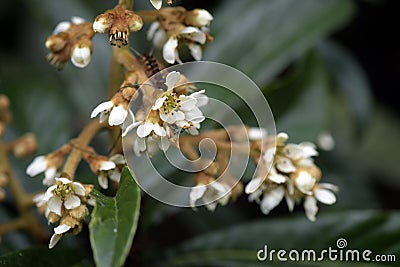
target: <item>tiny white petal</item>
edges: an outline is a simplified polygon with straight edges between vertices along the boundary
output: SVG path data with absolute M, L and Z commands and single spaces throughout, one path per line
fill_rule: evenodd
M 78 16 L 73 16 L 71 19 L 72 23 L 75 24 L 81 24 L 86 22 L 85 19 L 82 18 Z
M 59 23 L 58 23 L 55 28 L 53 32 L 53 35 L 55 35 L 59 33 L 67 31 L 71 25 L 71 23 L 67 21 L 63 21 Z
M 170 145 L 170 143 L 168 139 L 169 138 L 164 137 L 161 137 L 160 140 L 159 144 L 159 148 L 163 151 L 169 150 L 168 149 Z
M 163 47 L 163 56 L 164 60 L 170 64 L 172 64 L 174 63 L 176 59 L 175 55 L 175 51 L 178 45 L 178 41 L 176 38 L 172 37 L 170 37 Z
M 117 126 L 122 124 L 125 120 L 128 114 L 128 112 L 122 105 L 118 105 L 118 106 L 113 108 L 110 114 L 109 119 L 109 125 L 112 126 Z
M 190 203 L 191 207 L 195 207 L 195 202 L 202 197 L 205 193 L 207 189 L 205 185 L 199 185 L 192 188 L 189 197 L 190 199 Z
M 276 168 L 280 171 L 286 173 L 290 173 L 296 171 L 296 169 L 292 163 L 289 159 L 284 157 L 279 157 L 281 158 L 277 159 Z
M 154 8 L 158 9 L 157 10 L 161 8 L 162 6 L 162 0 L 150 0 L 150 1 Z
M 328 189 L 334 192 L 338 192 L 339 191 L 339 187 L 333 184 L 327 183 L 320 183 L 318 184 L 319 188 L 326 189 Z
M 74 195 L 70 195 L 69 197 L 65 199 L 64 204 L 65 208 L 68 209 L 73 209 L 77 207 L 81 204 L 80 198 L 78 196 Z
M 63 224 L 59 225 L 60 226 L 54 228 L 54 230 L 55 234 L 59 234 L 59 235 L 63 234 L 67 232 L 71 229 L 71 227 L 65 224 Z
M 173 71 L 167 74 L 169 75 L 166 76 L 166 80 L 165 85 L 169 88 L 167 89 L 171 89 L 175 87 L 177 83 L 180 79 L 181 74 L 180 73 L 176 71 Z
M 284 196 L 285 192 L 284 188 L 281 186 L 280 186 L 275 189 L 271 191 L 266 194 L 264 194 L 264 196 L 260 204 L 261 211 L 266 215 L 281 202 Z
M 131 130 L 135 128 L 143 122 L 135 122 L 131 124 L 124 130 L 123 134 L 122 132 L 122 137 L 125 137 Z
M 75 194 L 82 196 L 85 196 L 86 195 L 86 191 L 84 187 L 81 183 L 75 182 L 72 183 L 72 188 Z
M 158 29 L 159 31 L 160 25 L 158 21 L 154 22 L 150 25 L 150 26 L 147 33 L 147 38 L 148 40 L 152 40 L 153 39 L 155 34 Z
M 285 197 L 288 208 L 291 213 L 294 209 L 294 204 L 295 204 L 294 200 L 289 194 L 285 194 Z
M 181 111 L 189 111 L 196 107 L 197 101 L 197 99 L 196 98 L 191 96 L 186 96 L 182 95 L 178 98 L 182 101 L 179 103 Z
M 60 198 L 54 196 L 50 198 L 47 203 L 48 205 L 49 210 L 60 216 L 61 216 L 61 214 L 62 202 Z
M 273 174 L 271 172 L 268 176 L 269 177 L 267 178 L 275 183 L 280 184 L 285 183 L 287 179 L 286 178 L 285 176 L 277 173 Z
M 109 174 L 109 177 L 111 180 L 119 183 L 121 175 L 121 173 L 117 170 L 113 171 Z
M 112 161 L 103 161 L 99 169 L 101 171 L 107 171 L 115 168 L 116 166 L 116 164 Z
M 197 12 L 196 20 L 198 24 L 202 26 L 206 26 L 213 20 L 213 16 L 206 10 L 202 9 L 198 9 Z
M 49 249 L 51 249 L 58 243 L 61 238 L 61 235 L 55 234 L 53 234 L 50 240 L 49 245 Z
M 261 177 L 257 177 L 253 179 L 246 185 L 245 189 L 245 193 L 248 194 L 254 193 L 262 184 L 263 183 L 263 179 Z
M 283 144 L 283 143 L 287 141 L 289 137 L 287 133 L 283 132 L 282 132 L 278 134 L 276 138 L 276 141 L 277 145 Z
M 106 189 L 108 188 L 108 179 L 106 175 L 102 174 L 101 173 L 98 177 L 98 181 L 101 188 Z
M 96 106 L 93 110 L 90 117 L 92 118 L 96 117 L 99 113 L 110 110 L 114 105 L 112 101 L 101 102 L 97 107 Z
M 318 211 L 318 208 L 317 203 L 315 198 L 311 196 L 307 196 L 303 204 L 306 214 L 307 218 L 311 221 L 315 221 L 316 219 L 316 215 Z
M 39 156 L 35 158 L 32 163 L 29 164 L 26 170 L 26 174 L 30 176 L 36 176 L 36 175 L 45 171 L 47 167 L 47 162 L 45 156 Z
M 158 124 L 156 123 L 157 124 L 152 124 L 154 125 L 154 129 L 153 129 L 156 135 L 157 134 L 159 136 L 164 137 L 162 136 L 166 136 L 166 132 L 165 129 Z
M 188 39 L 199 43 L 203 45 L 206 41 L 206 34 L 197 28 L 189 26 L 190 27 L 185 27 L 180 33 L 181 36 L 183 36 Z
M 269 164 L 271 164 L 274 158 L 276 150 L 276 147 L 272 147 L 274 148 L 270 148 L 264 153 L 263 158 L 267 166 L 269 166 Z
M 137 130 L 137 135 L 141 138 L 143 138 L 147 136 L 153 131 L 154 125 L 150 122 L 145 122 L 145 123 L 139 126 Z
M 202 47 L 200 45 L 193 43 L 189 43 L 188 46 L 189 49 L 191 54 L 196 61 L 198 61 L 202 59 Z
M 53 185 L 51 186 L 47 189 L 45 193 L 44 200 L 47 201 L 52 197 L 54 196 L 53 191 L 56 187 L 57 189 L 57 185 Z
M 161 29 L 160 29 L 156 31 L 153 38 L 153 44 L 156 48 L 161 49 L 166 42 L 167 42 L 168 38 L 168 36 L 165 30 Z
M 331 191 L 324 189 L 320 189 L 318 188 L 314 190 L 314 192 L 315 198 L 320 202 L 325 204 L 330 205 L 334 204 L 336 201 L 336 197 Z
M 152 108 L 152 110 L 157 110 L 162 107 L 162 106 L 164 102 L 167 98 L 167 96 L 163 96 L 163 97 L 157 99 L 154 104 Z
M 205 106 L 208 102 L 208 98 L 205 94 L 205 90 L 202 90 L 195 92 L 189 95 L 192 97 L 196 98 L 197 101 L 196 106 L 198 107 Z
M 309 173 L 305 171 L 301 171 L 295 179 L 295 184 L 298 189 L 303 193 L 306 194 L 310 194 L 310 192 L 314 186 L 316 181 L 314 177 L 312 177 Z
M 250 140 L 258 140 L 262 139 L 266 137 L 266 130 L 264 128 L 260 128 L 250 127 L 248 131 L 248 135 Z

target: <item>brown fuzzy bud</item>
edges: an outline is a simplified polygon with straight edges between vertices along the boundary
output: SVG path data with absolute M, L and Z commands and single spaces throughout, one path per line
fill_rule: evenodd
M 45 43 L 45 45 L 50 51 L 55 52 L 59 52 L 63 49 L 64 49 L 67 44 L 68 34 L 64 32 L 61 32 L 56 35 L 52 35 L 48 37 Z
M 53 212 L 50 212 L 47 218 L 49 223 L 53 223 L 57 222 L 60 218 L 58 215 Z
M 89 213 L 89 212 L 86 206 L 85 205 L 81 205 L 71 210 L 69 210 L 69 215 L 78 220 L 79 221 L 83 220 Z
M 2 94 L 0 96 L 0 110 L 4 110 L 9 108 L 10 103 L 9 99 L 6 95 Z
M 22 137 L 20 138 L 13 148 L 13 152 L 14 154 L 17 158 L 21 158 L 26 157 L 31 155 L 36 151 L 37 147 L 37 141 L 35 136 L 31 133 L 27 133 Z

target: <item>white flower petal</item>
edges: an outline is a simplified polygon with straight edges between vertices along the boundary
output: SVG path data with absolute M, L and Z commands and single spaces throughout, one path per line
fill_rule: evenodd
M 281 145 L 285 143 L 287 141 L 289 137 L 287 133 L 283 132 L 282 132 L 278 134 L 276 138 L 276 141 L 277 145 Z
M 198 61 L 202 59 L 202 47 L 200 45 L 193 43 L 189 43 L 188 46 L 189 49 L 191 54 L 196 61 Z
M 109 175 L 109 178 L 113 181 L 117 182 L 118 184 L 120 181 L 121 173 L 117 170 L 112 171 Z
M 87 66 L 90 62 L 91 58 L 91 52 L 90 48 L 86 46 L 82 47 L 80 47 L 76 46 L 72 52 L 71 61 L 76 67 L 83 68 Z
M 53 191 L 56 187 L 57 189 L 57 185 L 53 185 L 49 187 L 46 191 L 44 196 L 44 200 L 47 201 L 52 197 L 54 196 Z
M 103 161 L 99 169 L 99 171 L 106 171 L 111 170 L 116 168 L 116 164 L 112 161 Z
M 71 229 L 71 227 L 65 224 L 63 224 L 59 225 L 60 226 L 54 228 L 55 235 L 56 234 L 61 235 L 67 232 Z
M 180 35 L 190 40 L 197 42 L 201 44 L 204 44 L 206 40 L 206 36 L 204 32 L 203 32 L 197 28 L 189 26 L 190 27 L 185 27 L 180 33 Z
M 175 51 L 178 45 L 178 41 L 176 38 L 172 37 L 170 37 L 163 47 L 163 56 L 164 60 L 170 64 L 172 64 L 174 63 L 176 58 L 175 55 Z
M 267 166 L 268 166 L 273 162 L 276 150 L 276 147 L 272 147 L 274 148 L 270 148 L 264 153 L 263 158 Z
M 124 165 L 126 163 L 125 158 L 122 154 L 116 154 L 110 157 L 111 162 L 112 160 L 115 164 L 120 165 Z
M 118 105 L 118 106 L 113 108 L 110 114 L 109 119 L 109 125 L 112 126 L 117 126 L 122 124 L 125 120 L 127 118 L 128 112 L 122 105 Z
M 254 193 L 262 184 L 264 179 L 260 177 L 257 177 L 253 179 L 246 185 L 245 189 L 245 193 L 248 194 Z
M 315 198 L 311 196 L 307 196 L 303 204 L 306 214 L 307 218 L 311 221 L 315 221 L 316 219 L 316 215 L 318 211 L 318 208 L 317 203 Z
M 263 128 L 250 127 L 248 131 L 248 135 L 250 140 L 259 140 L 265 138 L 267 133 L 265 129 Z
M 164 128 L 162 127 L 157 123 L 156 124 L 152 124 L 154 125 L 154 129 L 153 129 L 155 133 L 156 134 L 161 137 L 166 136 L 166 132 Z
M 29 164 L 26 170 L 26 174 L 30 176 L 36 176 L 36 175 L 45 171 L 47 167 L 47 163 L 46 158 L 45 156 L 39 156 L 35 158 L 32 163 Z
M 167 151 L 170 145 L 170 140 L 169 142 L 168 138 L 164 137 L 161 137 L 160 140 L 159 144 L 159 148 L 163 151 Z
M 81 204 L 80 198 L 78 196 L 74 195 L 70 195 L 69 197 L 65 199 L 64 204 L 65 208 L 68 209 L 73 209 L 77 207 Z
M 181 100 L 179 104 L 179 108 L 183 111 L 189 111 L 196 107 L 197 101 L 197 99 L 195 97 L 182 95 L 178 98 Z
M 124 130 L 123 134 L 122 132 L 122 137 L 125 137 L 130 131 L 138 126 L 139 125 L 143 123 L 141 122 L 135 122 L 131 124 Z
M 49 245 L 49 249 L 51 249 L 58 243 L 61 238 L 61 235 L 55 234 L 53 234 L 50 240 Z
M 280 186 L 275 189 L 265 194 L 260 204 L 261 211 L 266 215 L 281 202 L 284 196 L 285 192 L 284 188 L 281 186 Z
M 101 112 L 110 110 L 114 105 L 112 101 L 101 102 L 97 107 L 96 106 L 93 110 L 91 114 L 91 118 L 93 118 L 97 116 Z
M 200 199 L 202 198 L 202 197 L 205 193 L 207 189 L 208 188 L 204 185 L 199 185 L 192 188 L 189 196 L 190 200 L 190 204 L 192 208 L 195 207 L 195 202 Z
M 320 202 L 325 204 L 330 205 L 334 204 L 336 201 L 336 197 L 331 191 L 324 189 L 320 189 L 318 188 L 314 190 L 314 192 L 315 198 Z
M 153 44 L 156 48 L 161 49 L 166 42 L 167 42 L 168 38 L 168 36 L 165 30 L 161 29 L 160 29 L 156 31 L 153 38 Z
M 293 198 L 288 194 L 285 194 L 285 198 L 289 211 L 292 212 L 294 210 L 294 206 L 295 202 Z
M 205 26 L 209 25 L 209 23 L 213 20 L 213 16 L 206 10 L 202 9 L 197 9 L 196 12 L 197 10 L 196 22 L 201 26 Z
M 85 19 L 82 18 L 78 16 L 74 16 L 71 18 L 71 22 L 74 24 L 81 24 L 86 22 Z
M 61 216 L 62 200 L 59 198 L 55 196 L 51 197 L 50 198 L 47 202 L 47 203 L 49 210 L 60 216 Z
M 163 97 L 157 99 L 154 104 L 152 108 L 152 110 L 157 110 L 161 108 L 164 102 L 167 98 L 167 96 L 163 96 Z
M 71 25 L 71 23 L 67 21 L 63 21 L 59 23 L 58 23 L 53 31 L 53 35 L 55 35 L 59 33 L 67 31 Z
M 150 0 L 150 1 L 154 8 L 156 8 L 158 11 L 162 6 L 162 0 Z
M 269 173 L 268 178 L 270 180 L 274 182 L 275 183 L 280 184 L 285 183 L 287 179 L 286 178 L 285 176 L 277 173 L 273 174 L 274 173 Z
M 296 171 L 296 169 L 292 163 L 288 158 L 283 157 L 279 157 L 277 160 L 276 167 L 279 171 L 286 173 L 290 173 Z
M 166 79 L 165 85 L 167 86 L 168 90 L 173 88 L 175 87 L 177 83 L 180 79 L 181 74 L 180 73 L 176 71 L 173 71 L 167 74 Z
M 147 136 L 153 131 L 154 127 L 154 125 L 150 122 L 145 122 L 145 123 L 139 126 L 137 130 L 137 135 L 141 138 L 143 138 Z
M 155 22 L 153 22 L 150 26 L 147 33 L 147 38 L 148 40 L 152 40 L 153 39 L 155 34 L 158 29 L 159 31 L 160 25 L 161 24 L 157 21 Z
M 98 181 L 101 188 L 106 189 L 108 188 L 108 179 L 106 175 L 102 174 L 101 173 L 98 177 Z
M 338 192 L 339 191 L 339 187 L 333 184 L 327 183 L 320 183 L 318 184 L 319 188 L 326 189 L 328 189 L 334 192 Z
M 197 100 L 196 106 L 198 107 L 205 106 L 208 102 L 208 98 L 205 94 L 205 90 L 202 90 L 195 92 L 189 95 Z
M 72 185 L 71 184 L 73 190 L 75 194 L 82 196 L 85 196 L 86 195 L 86 191 L 84 186 L 80 183 L 77 182 L 73 182 Z

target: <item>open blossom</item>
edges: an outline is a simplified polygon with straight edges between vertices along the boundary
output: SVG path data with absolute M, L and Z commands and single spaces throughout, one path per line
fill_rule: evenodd
M 255 201 L 259 203 L 262 213 L 267 214 L 278 205 L 285 198 L 290 211 L 292 211 L 295 204 L 303 200 L 303 205 L 308 219 L 314 221 L 318 210 L 317 201 L 329 205 L 336 203 L 336 197 L 333 192 L 338 192 L 338 187 L 334 185 L 326 183 L 319 183 L 321 176 L 321 171 L 315 164 L 312 157 L 319 155 L 316 150 L 314 144 L 305 142 L 300 144 L 285 144 L 288 137 L 286 133 L 280 133 L 276 139 L 276 147 L 267 149 L 261 158 L 260 169 L 259 168 L 260 175 L 248 183 L 245 190 L 249 197 L 249 201 Z M 271 167 L 268 173 L 268 166 L 272 166 Z
M 206 36 L 205 29 L 200 29 L 196 27 L 190 26 L 183 26 L 177 32 L 168 34 L 165 30 L 161 28 L 159 22 L 154 22 L 150 27 L 149 31 L 147 35 L 149 40 L 153 40 L 154 45 L 157 47 L 162 47 L 164 60 L 169 63 L 172 64 L 176 62 L 182 63 L 182 62 L 179 56 L 178 47 L 179 43 L 183 43 L 187 45 L 192 55 L 195 60 L 201 60 L 202 56 L 202 45 L 204 45 L 207 39 Z
M 61 217 L 63 207 L 68 210 L 73 209 L 81 205 L 81 201 L 80 197 L 85 197 L 86 191 L 83 185 L 77 182 L 73 182 L 66 178 L 60 177 L 62 178 L 55 178 L 56 183 L 48 188 L 42 201 L 46 201 L 49 211 L 53 212 Z
M 165 84 L 167 87 L 167 91 L 163 92 L 156 100 L 147 117 L 141 120 L 135 121 L 126 128 L 122 135 L 125 136 L 131 131 L 135 129 L 133 136 L 133 148 L 136 155 L 140 155 L 140 153 L 146 151 L 151 155 L 159 149 L 164 151 L 168 149 L 170 145 L 170 141 L 172 142 L 176 141 L 177 133 L 182 129 L 186 130 L 189 134 L 196 135 L 200 127 L 200 123 L 205 120 L 202 111 L 198 108 L 207 104 L 208 98 L 203 90 L 187 95 L 182 94 L 178 95 L 174 89 L 181 77 L 179 72 L 173 71 L 167 75 Z
M 33 161 L 27 168 L 26 170 L 26 174 L 32 177 L 44 172 L 45 173 L 45 177 L 43 180 L 43 184 L 48 186 L 53 184 L 55 182 L 55 178 L 57 171 L 57 166 L 51 165 L 51 164 L 45 156 L 37 156 Z

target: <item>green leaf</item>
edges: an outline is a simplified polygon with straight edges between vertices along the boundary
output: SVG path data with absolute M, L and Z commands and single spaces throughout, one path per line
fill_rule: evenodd
M 245 223 L 220 231 L 210 233 L 185 242 L 180 246 L 170 251 L 169 266 L 265 266 L 271 262 L 258 262 L 256 253 L 267 244 L 269 250 L 273 249 L 277 250 L 284 249 L 288 251 L 292 249 L 302 250 L 307 249 L 313 249 L 319 252 L 330 247 L 337 249 L 337 239 L 344 238 L 347 242 L 347 249 L 357 249 L 361 251 L 368 249 L 373 252 L 373 256 L 379 254 L 394 254 L 398 257 L 400 250 L 400 230 L 398 226 L 400 221 L 400 212 L 360 211 L 348 211 L 339 213 L 319 214 L 316 222 L 310 222 L 303 216 L 292 216 L 281 219 L 273 219 L 267 218 L 249 223 Z M 372 266 L 364 262 L 329 262 L 326 256 L 327 263 L 334 266 Z M 291 262 L 291 266 L 321 266 L 316 262 Z M 276 262 L 279 267 L 283 263 Z
M 96 205 L 91 216 L 91 221 L 89 225 L 90 235 L 90 239 L 96 266 L 102 267 L 113 266 L 121 266 L 123 265 L 131 247 L 134 235 L 136 231 L 139 216 L 140 200 L 140 190 L 132 174 L 126 166 L 122 172 L 119 188 L 115 197 L 113 198 L 102 195 L 99 191 L 93 190 L 91 194 L 96 198 Z
M 298 0 L 255 0 L 251 1 L 229 0 L 213 13 L 215 19 L 211 26 L 211 34 L 215 35 L 215 40 L 207 46 L 204 59 L 221 62 L 235 67 L 249 75 L 257 83 L 263 85 L 301 54 L 334 31 L 346 24 L 352 16 L 354 9 L 353 2 L 346 0 L 303 0 L 300 5 Z
M 33 267 L 37 266 L 40 267 L 44 266 L 49 267 L 66 267 L 81 263 L 84 261 L 84 250 L 80 249 L 69 249 L 65 248 L 57 247 L 51 250 L 46 247 L 41 248 L 31 248 L 18 251 L 4 255 L 0 257 L 0 267 L 7 267 L 28 266 Z M 85 265 L 88 266 L 88 263 Z
M 371 89 L 367 79 L 366 75 L 359 64 L 350 53 L 338 44 L 331 42 L 324 42 L 318 46 L 318 51 L 321 55 L 326 63 L 328 69 L 338 85 L 338 89 L 342 91 L 347 98 L 348 102 L 351 103 L 351 110 L 356 117 L 358 125 L 364 124 L 369 117 L 372 104 L 372 100 Z
M 287 99 L 292 97 L 290 89 L 295 93 L 297 91 L 301 91 L 301 93 L 293 102 L 288 110 L 281 116 L 277 120 L 277 130 L 286 132 L 290 135 L 290 142 L 311 141 L 315 140 L 318 134 L 325 126 L 327 122 L 328 112 L 328 100 L 329 78 L 324 65 L 315 53 L 311 53 L 305 57 L 306 62 L 302 64 L 306 70 L 307 70 L 301 80 L 296 84 L 292 84 L 292 88 L 287 88 L 285 97 L 283 97 L 282 92 L 276 91 L 280 95 L 274 99 L 277 101 L 281 101 L 281 103 L 290 103 L 290 100 Z

